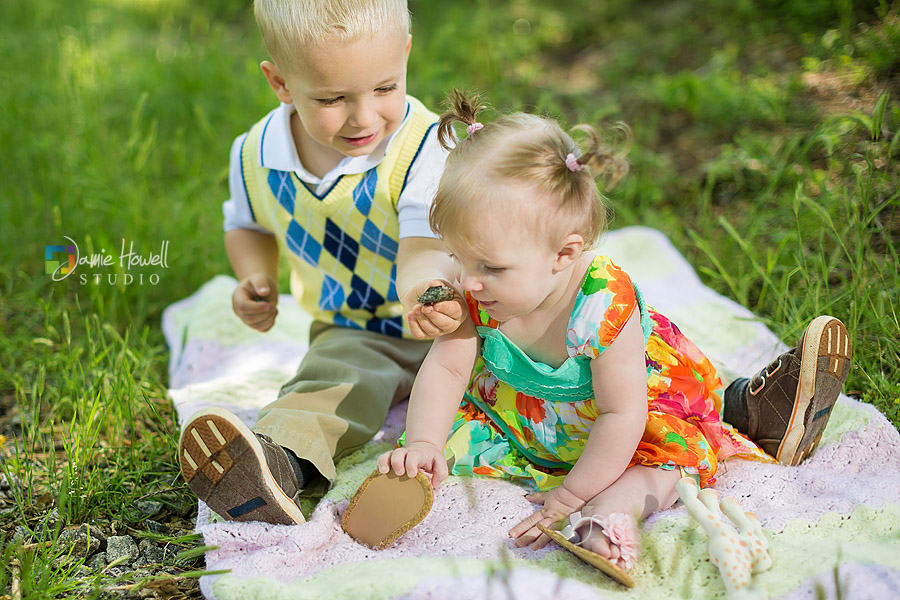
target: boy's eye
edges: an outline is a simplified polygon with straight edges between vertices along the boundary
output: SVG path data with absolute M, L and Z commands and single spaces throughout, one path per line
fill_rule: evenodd
M 317 99 L 316 101 L 320 104 L 324 106 L 329 106 L 334 105 L 343 100 L 343 96 L 333 98 Z
M 395 84 L 390 84 L 392 85 L 376 88 L 376 91 L 382 93 L 386 93 L 397 90 L 399 85 Z
M 506 269 L 502 267 L 493 267 L 485 265 L 483 268 L 487 273 L 494 274 L 498 274 L 504 272 Z

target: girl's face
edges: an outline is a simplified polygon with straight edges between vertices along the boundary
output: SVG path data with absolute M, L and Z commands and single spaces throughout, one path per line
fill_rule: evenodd
M 526 315 L 556 302 L 564 291 L 567 281 L 560 273 L 574 261 L 571 252 L 565 248 L 564 240 L 557 245 L 547 239 L 547 233 L 538 228 L 535 217 L 515 208 L 526 202 L 540 202 L 533 187 L 514 184 L 503 187 L 503 193 L 493 194 L 490 204 L 462 223 L 467 229 L 466 240 L 459 236 L 445 235 L 443 241 L 453 260 L 456 276 L 462 288 L 478 300 L 493 319 L 503 322 Z M 578 255 L 582 247 L 578 243 Z

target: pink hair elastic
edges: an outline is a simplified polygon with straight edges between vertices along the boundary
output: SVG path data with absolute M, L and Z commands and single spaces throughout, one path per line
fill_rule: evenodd
M 567 167 L 570 171 L 575 172 L 582 170 L 583 166 L 578 162 L 577 157 L 571 152 L 567 154 L 565 159 L 565 163 Z
M 467 135 L 471 135 L 475 132 L 479 130 L 483 129 L 484 125 L 479 122 L 475 122 L 469 125 L 468 125 L 466 129 Z

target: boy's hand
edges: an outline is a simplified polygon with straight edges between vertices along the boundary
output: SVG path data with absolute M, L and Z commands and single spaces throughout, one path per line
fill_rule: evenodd
M 529 501 L 542 504 L 542 508 L 534 513 L 510 530 L 509 534 L 511 538 L 515 538 L 515 546 L 521 547 L 531 544 L 532 550 L 537 550 L 543 547 L 550 541 L 549 537 L 541 532 L 537 527 L 538 522 L 549 528 L 553 528 L 572 513 L 581 509 L 587 503 L 567 490 L 562 484 L 546 492 L 539 492 L 525 496 Z
M 411 334 L 417 339 L 434 338 L 454 332 L 464 322 L 467 312 L 465 302 L 458 290 L 453 300 L 440 302 L 430 305 L 422 305 L 417 298 L 432 286 L 447 286 L 456 288 L 452 284 L 439 279 L 421 281 L 405 295 L 402 301 L 407 317 Z
M 405 473 L 412 479 L 420 471 L 426 474 L 429 478 L 433 487 L 438 487 L 448 474 L 447 462 L 443 455 L 442 449 L 429 442 L 412 442 L 401 448 L 382 454 L 377 461 L 378 470 L 384 475 L 393 469 L 394 473 L 399 476 Z
M 263 332 L 267 331 L 273 326 L 277 312 L 278 293 L 277 288 L 277 283 L 264 273 L 258 272 L 248 276 L 240 282 L 233 294 L 233 309 L 239 318 L 252 328 Z

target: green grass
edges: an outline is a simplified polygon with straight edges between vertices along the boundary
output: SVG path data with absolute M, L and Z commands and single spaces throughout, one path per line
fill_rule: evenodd
M 276 102 L 257 67 L 265 55 L 246 2 L 34 0 L 0 6 L 0 107 L 0 208 L 4 258 L 0 266 L 0 431 L 17 433 L 3 445 L 2 473 L 17 474 L 23 482 L 0 507 L 4 552 L 0 558 L 0 596 L 15 576 L 35 598 L 95 593 L 75 567 L 53 567 L 53 560 L 68 550 L 57 540 L 59 528 L 92 520 L 118 521 L 146 533 L 133 502 L 149 494 L 174 507 L 193 500 L 181 487 L 174 454 L 174 412 L 165 394 L 167 353 L 160 329 L 161 310 L 218 273 L 229 272 L 221 235 L 221 201 L 226 198 L 229 143 Z M 823 312 L 842 317 L 855 341 L 853 368 L 845 390 L 877 407 L 900 426 L 900 264 L 896 253 L 900 232 L 900 3 L 817 0 L 641 3 L 467 0 L 447 3 L 413 1 L 414 35 L 408 89 L 434 107 L 454 85 L 483 90 L 499 111 L 527 108 L 555 116 L 567 123 L 626 121 L 635 132 L 630 178 L 612 196 L 617 226 L 643 224 L 662 229 L 691 261 L 708 285 L 749 307 L 784 340 L 795 340 L 810 319 Z M 61 243 L 70 235 L 83 253 L 117 252 L 124 237 L 144 255 L 169 240 L 169 269 L 157 269 L 159 283 L 123 286 L 121 268 L 117 285 L 52 281 L 44 272 L 44 245 Z M 7 544 L 17 524 L 27 525 L 49 549 Z M 45 526 L 44 512 L 56 507 L 62 520 L 55 528 Z

